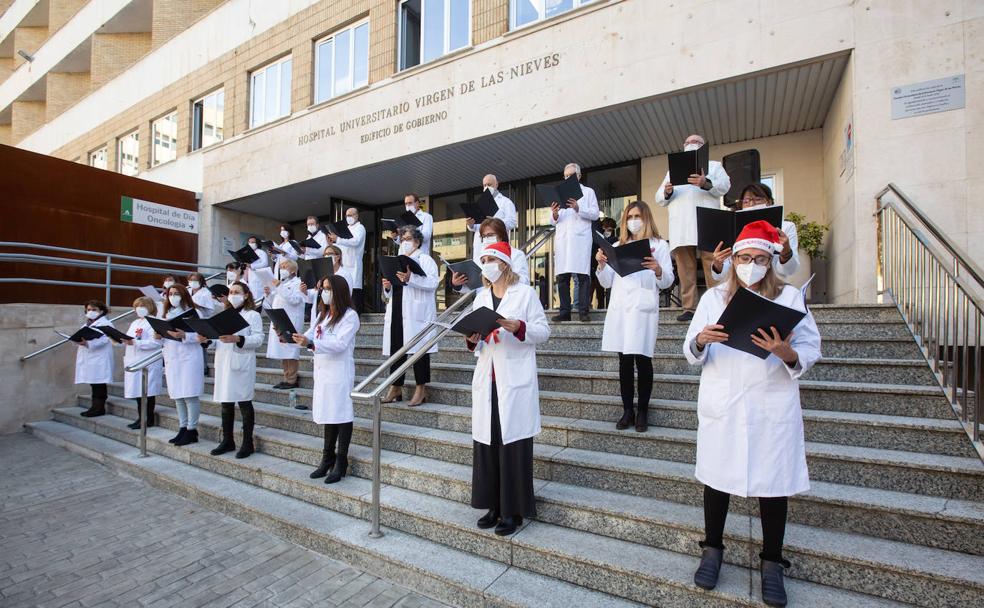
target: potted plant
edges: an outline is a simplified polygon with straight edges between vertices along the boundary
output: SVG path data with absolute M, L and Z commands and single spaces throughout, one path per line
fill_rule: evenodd
M 800 286 L 815 273 L 816 277 L 809 287 L 807 294 L 810 301 L 816 303 L 824 298 L 814 298 L 814 294 L 824 294 L 826 281 L 826 267 L 823 262 L 826 258 L 823 248 L 823 240 L 825 235 L 830 229 L 828 225 L 808 220 L 800 213 L 792 212 L 787 214 L 785 219 L 791 222 L 796 226 L 798 238 L 798 251 L 800 263 L 800 268 L 789 280 L 790 284 Z

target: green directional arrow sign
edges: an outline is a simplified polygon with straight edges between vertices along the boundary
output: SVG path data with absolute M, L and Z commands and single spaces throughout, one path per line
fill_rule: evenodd
M 159 204 L 126 196 L 121 196 L 121 213 L 120 218 L 122 222 L 140 224 L 165 229 L 197 234 L 198 216 L 197 211 Z
M 120 218 L 122 222 L 133 222 L 133 198 L 124 196 L 121 199 L 121 216 Z

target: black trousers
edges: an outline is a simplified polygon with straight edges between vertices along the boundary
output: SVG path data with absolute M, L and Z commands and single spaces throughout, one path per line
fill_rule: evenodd
M 533 487 L 533 438 L 527 438 L 503 446 L 501 432 L 496 385 L 493 381 L 491 404 L 491 446 L 473 440 L 473 481 L 471 507 L 483 509 L 495 509 L 503 516 L 521 516 L 531 518 L 536 516 L 535 501 Z
M 578 292 L 578 308 L 580 313 L 588 313 L 590 306 L 590 279 L 588 275 L 582 274 L 565 273 L 557 275 L 555 281 L 558 287 L 559 305 L 559 309 L 560 313 L 570 313 L 572 309 L 571 302 L 570 282 L 573 276 L 575 283 L 575 288 Z
M 648 408 L 653 386 L 653 367 L 652 358 L 642 355 L 625 354 L 619 353 L 619 373 L 620 389 L 624 411 L 633 411 L 634 400 L 635 396 L 634 383 L 635 371 L 638 370 L 638 405 L 641 411 Z
M 402 296 L 402 288 L 394 287 L 392 294 L 390 334 L 390 352 L 394 353 L 404 345 L 403 339 Z M 430 383 L 430 355 L 426 353 L 413 364 L 414 377 L 416 385 L 422 385 Z M 391 373 L 395 371 L 408 359 L 405 354 L 391 365 Z M 405 373 L 394 382 L 393 386 L 403 387 L 405 383 Z
M 782 551 L 788 506 L 788 497 L 760 497 L 759 501 L 763 540 L 763 549 L 759 556 L 762 560 L 783 562 Z M 723 548 L 723 534 L 731 495 L 704 485 L 705 539 L 700 546 Z
M 364 311 L 363 290 L 360 288 L 352 290 L 352 300 L 353 306 L 357 313 L 361 316 Z
M 99 384 L 91 384 L 91 395 L 93 399 L 99 399 L 106 400 L 108 396 L 108 386 L 104 383 Z

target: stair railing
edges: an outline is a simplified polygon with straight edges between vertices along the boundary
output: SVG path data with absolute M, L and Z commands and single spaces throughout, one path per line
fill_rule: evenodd
M 412 338 L 354 387 L 351 396 L 353 401 L 370 404 L 372 408 L 372 485 L 370 519 L 371 528 L 368 535 L 373 538 L 379 538 L 383 536 L 380 529 L 381 437 L 382 393 L 386 390 L 449 332 L 449 328 L 464 312 L 465 308 L 474 300 L 477 290 L 466 293 L 442 312 L 437 318 L 430 322 Z M 542 228 L 521 246 L 528 259 L 554 236 L 555 229 L 552 225 Z M 407 359 L 398 368 L 383 379 L 378 385 L 371 389 L 366 388 L 405 355 Z M 414 353 L 408 352 L 422 342 L 424 343 Z
M 983 367 L 981 358 L 982 324 L 984 307 L 984 271 L 894 184 L 890 182 L 876 197 L 879 293 L 888 295 L 896 305 L 948 399 L 953 410 L 980 455 L 984 459 L 980 430 L 984 417 L 984 401 L 981 397 Z
M 124 368 L 125 372 L 141 374 L 141 393 L 139 409 L 140 429 L 139 441 L 140 457 L 147 457 L 147 429 L 148 421 L 147 410 L 149 371 L 150 366 L 163 359 L 163 351 L 159 350 Z

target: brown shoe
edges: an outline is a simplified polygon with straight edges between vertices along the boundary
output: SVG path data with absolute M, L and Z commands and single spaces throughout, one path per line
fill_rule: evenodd
M 412 399 L 408 402 L 408 406 L 413 407 L 420 406 L 425 402 L 427 397 L 425 385 L 417 385 Z
M 402 401 L 402 387 L 395 386 L 391 386 L 388 393 L 381 401 L 381 403 L 391 403 L 395 402 Z

